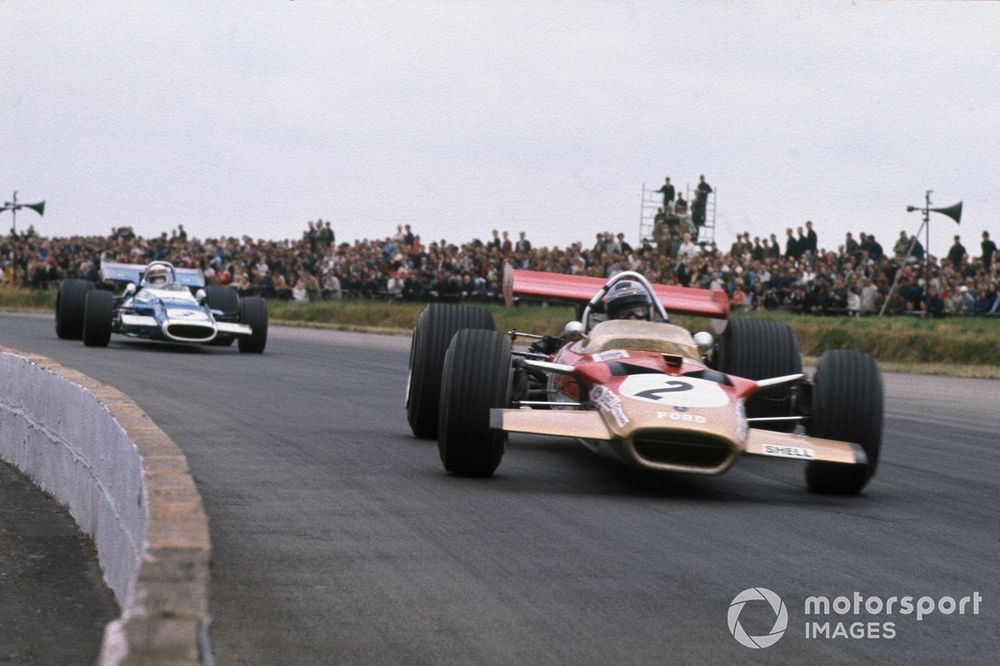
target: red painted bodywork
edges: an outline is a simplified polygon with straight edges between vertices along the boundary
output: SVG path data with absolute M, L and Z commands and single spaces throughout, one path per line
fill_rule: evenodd
M 556 389 L 573 400 L 588 401 L 588 396 L 580 396 L 578 379 L 584 383 L 587 390 L 599 384 L 616 392 L 620 392 L 620 385 L 628 376 L 613 376 L 608 366 L 608 361 L 594 361 L 590 355 L 576 353 L 572 349 L 573 344 L 567 344 L 551 360 L 557 363 L 574 366 L 576 370 L 576 378 L 564 375 L 554 375 L 553 380 Z M 629 357 L 625 359 L 614 359 L 623 363 L 649 368 L 668 376 L 678 377 L 690 372 L 695 372 L 706 368 L 705 364 L 684 357 L 680 365 L 668 363 L 663 353 L 628 350 Z M 757 382 L 728 374 L 733 386 L 719 385 L 734 401 L 747 398 L 757 390 Z
M 504 276 L 504 293 L 508 300 L 514 295 L 545 299 L 567 301 L 585 305 L 608 281 L 603 278 L 513 269 L 508 266 Z M 729 304 L 725 293 L 721 291 L 653 284 L 653 289 L 657 297 L 669 313 L 708 317 L 718 319 L 729 319 Z

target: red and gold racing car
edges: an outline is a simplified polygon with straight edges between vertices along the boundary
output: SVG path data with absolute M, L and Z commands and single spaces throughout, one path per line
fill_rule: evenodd
M 412 336 L 406 403 L 408 421 L 415 436 L 437 438 L 441 460 L 449 473 L 472 476 L 491 476 L 501 461 L 508 432 L 575 438 L 597 452 L 646 469 L 712 475 L 725 473 L 741 455 L 753 455 L 804 460 L 807 487 L 816 493 L 857 494 L 876 472 L 883 421 L 883 386 L 877 363 L 867 354 L 842 349 L 824 352 L 810 381 L 803 372 L 798 344 L 788 325 L 778 322 L 743 318 L 730 320 L 725 293 L 649 283 L 642 275 L 627 270 L 608 279 L 507 269 L 504 296 L 576 303 L 580 318 L 567 324 L 561 337 L 497 331 L 488 310 L 466 305 L 431 304 L 422 313 Z M 712 318 L 717 337 L 705 331 L 694 334 L 670 322 L 668 312 Z M 513 346 L 518 340 L 531 340 L 528 348 Z

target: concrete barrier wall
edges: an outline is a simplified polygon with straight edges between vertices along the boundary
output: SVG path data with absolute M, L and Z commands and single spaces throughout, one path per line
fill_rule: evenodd
M 204 663 L 212 661 L 207 642 L 210 542 L 205 511 L 182 452 L 153 421 L 121 392 L 43 357 L 0 348 L 0 457 L 14 465 L 67 508 L 82 530 L 93 539 L 105 579 L 122 608 L 122 616 L 106 628 L 101 658 L 103 664 L 150 663 Z

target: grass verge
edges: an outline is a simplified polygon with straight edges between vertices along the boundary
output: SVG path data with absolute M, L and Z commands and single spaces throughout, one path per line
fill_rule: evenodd
M 8 311 L 27 312 L 54 312 L 55 298 L 56 294 L 55 290 L 45 291 L 30 290 L 7 287 L 0 287 L 0 309 Z

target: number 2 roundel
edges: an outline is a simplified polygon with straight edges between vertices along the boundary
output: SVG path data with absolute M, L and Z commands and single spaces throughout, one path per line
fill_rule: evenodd
M 624 397 L 655 403 L 662 405 L 697 408 L 710 408 L 726 406 L 729 402 L 729 398 L 717 383 L 695 378 L 648 374 L 628 376 L 620 385 L 619 392 Z

